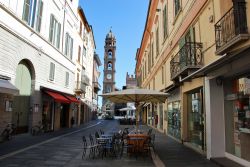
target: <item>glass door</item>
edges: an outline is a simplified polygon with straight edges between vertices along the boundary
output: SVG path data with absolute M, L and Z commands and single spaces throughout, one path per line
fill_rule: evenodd
M 203 101 L 203 96 L 202 89 L 195 90 L 197 91 L 188 94 L 188 134 L 189 142 L 190 142 L 194 145 L 200 149 L 204 150 L 204 120 Z

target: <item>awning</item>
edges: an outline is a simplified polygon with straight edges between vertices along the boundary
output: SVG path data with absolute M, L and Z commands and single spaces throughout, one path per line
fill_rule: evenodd
M 53 98 L 55 98 L 53 99 L 57 102 L 64 103 L 70 103 L 71 101 L 67 99 L 67 98 L 62 95 L 58 93 L 49 91 L 44 91 Z
M 77 100 L 76 97 L 69 95 L 63 95 L 72 102 L 75 103 L 79 103 L 81 102 Z
M 1 79 L 0 80 L 0 93 L 12 94 L 15 95 L 19 94 L 19 90 L 12 84 L 7 80 Z

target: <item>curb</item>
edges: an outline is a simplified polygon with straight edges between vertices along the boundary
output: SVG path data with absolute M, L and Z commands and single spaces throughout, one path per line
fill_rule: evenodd
M 154 164 L 155 164 L 156 167 L 166 167 L 162 160 L 160 159 L 156 152 L 154 152 L 152 148 L 150 148 L 151 156 L 152 159 Z

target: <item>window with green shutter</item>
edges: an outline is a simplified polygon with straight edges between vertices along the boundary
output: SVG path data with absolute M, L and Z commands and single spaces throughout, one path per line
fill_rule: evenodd
M 66 56 L 72 60 L 73 52 L 73 40 L 71 36 L 68 34 L 70 33 L 66 33 L 65 40 L 65 48 L 64 53 Z
M 157 27 L 156 34 L 156 58 L 159 54 L 159 27 Z
M 165 4 L 163 11 L 163 30 L 164 40 L 167 36 L 167 24 L 168 20 L 167 15 L 167 7 Z
M 179 11 L 180 11 L 181 3 L 180 5 L 180 0 L 174 0 L 174 12 L 175 16 L 178 15 Z

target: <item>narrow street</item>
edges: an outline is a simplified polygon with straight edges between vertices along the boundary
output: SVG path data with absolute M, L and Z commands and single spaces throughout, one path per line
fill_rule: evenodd
M 8 167 L 19 166 L 31 167 L 34 166 L 38 167 L 47 166 L 63 166 L 68 167 L 79 166 L 96 166 L 94 167 L 100 166 L 104 167 L 109 166 L 121 166 L 119 167 L 131 166 L 129 167 L 138 166 L 150 167 L 154 166 L 152 159 L 139 157 L 137 158 L 124 155 L 120 158 L 107 156 L 102 159 L 101 157 L 89 158 L 88 155 L 82 160 L 82 136 L 85 135 L 88 141 L 88 135 L 92 133 L 93 137 L 95 132 L 101 129 L 106 133 L 112 130 L 119 130 L 119 125 L 117 121 L 98 121 L 93 124 L 75 131 L 64 134 L 59 136 L 55 136 L 40 142 L 27 147 L 15 152 L 9 153 L 8 156 L 0 156 L 0 166 Z M 35 140 L 36 137 L 27 136 L 27 139 Z M 29 143 L 33 141 L 28 141 L 25 143 Z

